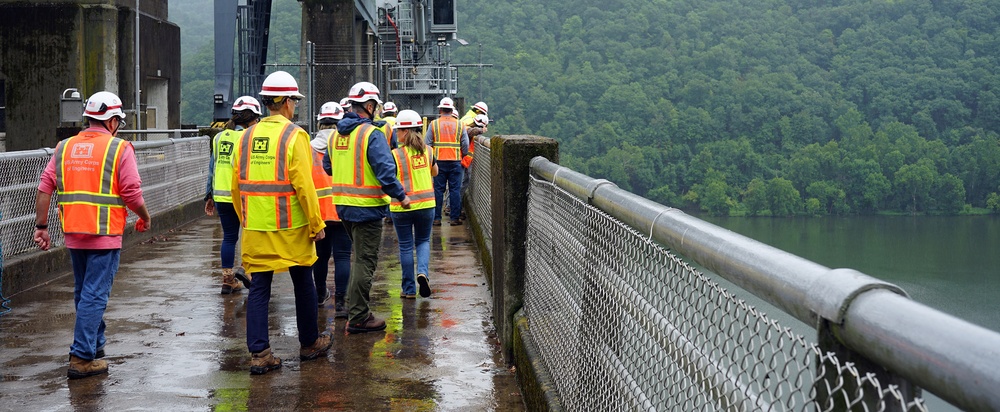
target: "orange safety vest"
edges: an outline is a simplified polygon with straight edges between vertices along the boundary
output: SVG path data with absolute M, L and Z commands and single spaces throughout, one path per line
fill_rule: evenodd
M 405 145 L 391 151 L 397 165 L 397 177 L 400 181 L 407 195 L 411 199 L 410 209 L 404 209 L 401 202 L 396 199 L 391 199 L 390 210 L 394 212 L 404 212 L 410 210 L 418 210 L 436 207 L 435 194 L 431 172 L 431 160 L 429 151 L 419 154 L 413 149 Z
M 296 228 L 308 225 L 308 221 L 289 178 L 288 169 L 289 144 L 294 135 L 302 129 L 292 123 L 261 122 L 246 130 L 240 140 L 240 147 L 234 170 L 239 172 L 238 179 L 242 217 L 242 226 L 246 229 L 262 231 L 272 231 Z M 279 131 L 278 138 L 274 138 L 274 133 Z
M 56 172 L 58 208 L 63 232 L 68 233 L 103 235 L 123 235 L 127 213 L 123 199 L 119 195 L 118 166 L 122 153 L 131 144 L 105 133 L 86 131 L 58 143 L 54 153 L 56 160 Z
M 312 149 L 312 157 L 313 161 L 312 168 L 312 175 L 315 188 L 318 196 L 321 214 L 325 221 L 340 221 L 333 200 L 332 183 L 331 176 L 327 175 L 322 165 L 323 154 Z
M 446 115 L 438 118 L 431 123 L 431 128 L 435 158 L 441 161 L 459 161 L 461 158 L 461 136 L 464 129 L 459 120 L 451 116 Z

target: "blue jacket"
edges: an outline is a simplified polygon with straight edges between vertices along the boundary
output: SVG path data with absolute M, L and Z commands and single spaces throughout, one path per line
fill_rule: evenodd
M 379 130 L 374 130 L 369 137 L 367 159 L 376 177 L 382 185 L 382 191 L 391 197 L 401 201 L 405 198 L 406 194 L 404 188 L 397 178 L 397 168 L 384 134 Z M 388 206 L 366 207 L 336 205 L 337 213 L 342 220 L 352 222 L 365 222 L 382 219 L 388 215 Z M 362 123 L 373 123 L 370 119 L 361 117 L 354 113 L 347 113 L 343 119 L 338 122 L 337 127 L 338 133 L 345 135 L 349 134 Z M 329 174 L 333 174 L 329 158 L 324 153 L 323 164 L 324 170 Z

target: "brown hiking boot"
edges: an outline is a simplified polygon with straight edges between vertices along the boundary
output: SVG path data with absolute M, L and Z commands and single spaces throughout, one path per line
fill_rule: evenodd
M 270 348 L 263 350 L 263 351 L 252 354 L 250 373 L 252 375 L 261 375 L 273 370 L 281 368 L 281 359 L 274 357 Z
M 246 273 L 244 267 L 238 267 L 233 274 L 235 278 L 241 282 L 245 288 L 249 289 L 252 281 L 252 276 L 250 273 Z
M 241 288 L 241 283 L 235 278 L 234 274 L 233 269 L 229 268 L 227 269 L 223 269 L 223 276 L 221 290 L 221 294 L 228 294 L 237 293 Z
M 106 361 L 102 360 L 87 360 L 71 355 L 70 354 L 69 366 L 67 373 L 68 379 L 77 379 L 108 373 L 108 365 Z
M 378 331 L 384 330 L 386 328 L 386 324 L 384 320 L 375 317 L 373 314 L 369 313 L 368 317 L 364 321 L 356 323 L 347 322 L 345 329 L 346 334 L 354 334 Z
M 332 340 L 328 333 L 324 333 L 319 336 L 311 346 L 300 348 L 300 360 L 305 361 L 312 360 L 326 355 L 329 349 L 332 345 Z

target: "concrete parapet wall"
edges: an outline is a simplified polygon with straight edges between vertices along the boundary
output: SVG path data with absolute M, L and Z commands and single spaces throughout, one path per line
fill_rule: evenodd
M 71 273 L 72 268 L 68 250 L 64 246 L 48 250 L 31 253 L 7 261 L 3 263 L 2 290 L 5 295 L 9 297 L 32 288 L 57 280 Z M 126 228 L 123 238 L 123 249 L 150 239 L 196 219 L 204 214 L 204 202 L 199 199 L 164 212 L 153 215 L 153 226 L 151 230 L 141 233 L 137 232 L 130 226 Z M 49 224 L 59 224 L 57 221 Z
M 530 160 L 537 156 L 543 156 L 554 162 L 558 162 L 558 143 L 550 138 L 527 135 L 496 136 L 491 139 L 491 172 L 492 246 L 493 252 L 491 286 L 493 297 L 494 323 L 506 358 L 510 363 L 513 358 L 514 314 L 523 306 L 526 231 L 527 226 L 529 174 Z
M 533 411 L 546 411 L 559 412 L 564 410 L 563 406 L 550 371 L 546 367 L 536 346 L 533 342 L 527 319 L 523 315 L 522 311 L 518 311 L 515 315 L 513 320 L 514 324 L 513 353 L 516 377 L 521 390 L 522 398 L 528 410 Z

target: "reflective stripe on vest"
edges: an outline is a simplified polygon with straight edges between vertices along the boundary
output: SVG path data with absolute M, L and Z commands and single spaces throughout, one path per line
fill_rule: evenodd
M 388 147 L 392 148 L 391 138 L 393 130 L 393 126 L 387 122 L 383 126 L 379 127 L 378 126 L 378 130 L 382 131 L 386 138 L 387 144 Z
M 431 162 L 428 150 L 421 154 L 407 146 L 403 146 L 392 151 L 397 167 L 397 177 L 402 184 L 406 193 L 410 198 L 410 209 L 404 209 L 400 201 L 392 198 L 389 209 L 393 212 L 402 212 L 436 207 L 435 195 L 433 185 L 433 179 L 431 175 Z
M 435 158 L 441 161 L 458 161 L 461 157 L 461 133 L 463 128 L 457 119 L 452 116 L 443 116 L 431 122 L 431 127 Z
M 235 147 L 243 133 L 243 130 L 238 131 L 234 130 L 224 130 L 216 135 L 213 142 L 213 153 L 215 157 L 214 173 L 213 178 L 213 198 L 215 202 L 221 202 L 232 203 L 232 192 L 231 194 L 233 169 L 232 164 L 232 157 Z
M 370 207 L 380 206 L 389 204 L 389 196 L 383 192 L 381 184 L 375 176 L 372 168 L 367 159 L 368 143 L 371 135 L 376 129 L 372 124 L 362 123 L 348 135 L 333 134 L 328 145 L 328 155 L 333 173 L 332 180 L 333 201 L 335 205 Z
M 118 182 L 118 162 L 128 143 L 105 133 L 93 132 L 84 132 L 60 142 L 55 149 L 57 197 L 60 219 L 64 233 L 103 235 L 123 235 L 127 214 L 124 202 L 120 196 Z
M 308 224 L 305 214 L 298 202 L 297 196 L 289 179 L 287 166 L 290 142 L 300 128 L 292 123 L 282 123 L 269 121 L 256 124 L 245 132 L 239 141 L 239 156 L 237 160 L 239 186 L 243 227 L 251 230 L 272 231 L 302 227 Z M 272 132 L 277 131 L 281 126 L 279 138 L 274 141 Z
M 312 176 L 319 202 L 321 214 L 325 221 L 340 221 L 333 203 L 333 194 L 331 186 L 332 184 L 331 177 L 327 175 L 322 166 L 322 160 L 323 154 L 312 150 Z

